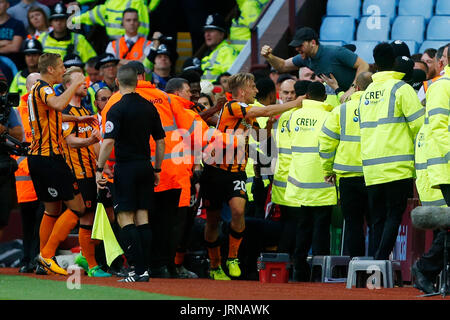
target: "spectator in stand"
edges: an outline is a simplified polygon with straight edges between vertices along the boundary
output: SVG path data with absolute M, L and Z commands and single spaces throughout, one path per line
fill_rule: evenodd
M 40 35 L 39 40 L 42 44 L 45 53 L 46 52 L 61 54 L 60 55 L 63 60 L 66 54 L 75 54 L 81 57 L 82 61 L 85 62 L 90 58 L 97 55 L 91 45 L 83 35 L 70 31 L 67 26 L 67 20 L 69 16 L 66 8 L 63 2 L 58 2 L 52 9 L 52 13 L 50 16 L 50 23 L 53 29 L 51 32 L 45 32 Z
M 439 75 L 438 66 L 438 62 L 436 58 L 437 49 L 430 48 L 425 50 L 424 54 L 422 55 L 421 60 L 426 63 L 428 67 L 427 80 L 433 79 L 434 78 Z
M 199 99 L 198 98 L 198 103 L 201 104 L 207 109 L 211 108 L 214 104 L 212 99 L 210 95 L 205 93 L 201 93 Z
M 232 75 L 228 72 L 224 72 L 217 77 L 216 81 L 213 82 L 214 85 L 222 87 L 223 91 L 225 92 L 229 92 L 228 84 L 228 80 L 231 76 Z
M 437 52 L 438 66 L 438 67 L 440 71 L 440 75 L 443 75 L 445 72 L 445 68 L 448 64 L 448 48 L 450 45 L 450 43 L 448 43 L 442 47 L 439 48 Z
M 227 31 L 227 27 L 223 18 L 217 14 L 209 15 L 204 26 L 204 33 L 205 43 L 208 49 L 201 61 L 202 62 L 201 66 L 204 73 L 201 79 L 213 81 L 221 74 L 228 71 L 232 65 L 238 54 L 234 47 L 226 41 Z
M 22 51 L 25 57 L 26 68 L 18 72 L 15 76 L 10 86 L 9 91 L 11 93 L 19 93 L 20 96 L 24 95 L 28 91 L 26 87 L 26 80 L 28 76 L 32 73 L 38 72 L 38 63 L 39 57 L 42 53 L 42 47 L 39 41 L 35 39 L 27 39 L 24 43 L 24 47 Z
M 22 22 L 12 17 L 6 12 L 9 7 L 9 2 L 6 0 L 0 0 L 0 55 L 6 56 L 14 62 L 16 66 L 20 71 L 24 66 L 24 61 L 23 56 L 20 52 L 22 43 L 27 34 L 25 30 L 24 26 Z
M 187 71 L 183 72 L 178 76 L 181 78 L 186 79 L 189 83 L 191 93 L 191 97 L 190 100 L 195 103 L 197 103 L 198 99 L 200 96 L 201 89 L 200 82 L 201 78 L 199 77 L 198 73 L 192 70 Z
M 100 74 L 99 70 L 96 69 L 95 66 L 97 62 L 97 57 L 92 57 L 86 62 L 86 66 L 85 70 L 87 74 L 88 86 L 91 86 L 93 83 L 98 82 L 103 80 L 103 78 Z
M 113 55 L 118 59 L 120 59 L 119 66 L 126 64 L 132 60 L 137 60 L 143 63 L 148 68 L 150 68 L 150 62 L 147 58 L 150 52 L 151 45 L 151 41 L 146 39 L 146 36 L 138 36 L 138 29 L 140 24 L 139 19 L 139 14 L 137 10 L 133 8 L 128 8 L 123 11 L 122 24 L 125 34 L 118 39 L 111 41 L 106 48 L 106 53 L 109 53 Z
M 165 87 L 167 83 L 172 77 L 172 72 L 171 74 L 172 66 L 172 62 L 170 56 L 170 52 L 164 44 L 160 44 L 157 49 L 151 48 L 150 52 L 149 59 L 153 64 L 153 70 L 151 74 L 151 82 L 159 89 L 164 91 Z
M 308 27 L 304 27 L 297 30 L 292 41 L 289 45 L 294 48 L 299 54 L 292 58 L 286 60 L 273 55 L 271 47 L 266 45 L 262 47 L 261 54 L 272 66 L 280 72 L 287 72 L 295 70 L 300 67 L 307 66 L 317 74 L 324 74 L 328 76 L 331 73 L 336 77 L 339 87 L 346 92 L 341 98 L 341 102 L 347 99 L 351 94 L 355 92 L 355 79 L 361 72 L 368 71 L 369 65 L 360 57 L 351 51 L 345 48 L 336 46 L 322 45 L 319 42 L 319 36 L 314 30 Z
M 29 27 L 28 12 L 31 8 L 35 7 L 39 7 L 40 8 L 44 11 L 47 18 L 50 16 L 50 10 L 47 6 L 42 4 L 35 0 L 21 0 L 19 3 L 11 7 L 7 10 L 7 13 L 12 17 L 20 21 L 25 25 L 23 26 L 27 29 Z
M 117 66 L 120 60 L 116 58 L 111 54 L 106 53 L 98 57 L 98 61 L 95 66 L 96 70 L 100 70 L 100 74 L 103 78 L 103 82 L 108 86 L 113 93 L 119 89 L 116 83 L 117 70 Z
M 28 25 L 28 37 L 33 37 L 38 40 L 40 34 L 44 32 L 50 32 L 54 29 L 49 25 L 48 17 L 44 10 L 40 7 L 31 7 L 28 11 L 27 15 Z

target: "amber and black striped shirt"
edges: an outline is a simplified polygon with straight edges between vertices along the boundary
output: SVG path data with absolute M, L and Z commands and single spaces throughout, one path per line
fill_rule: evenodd
M 93 144 L 87 147 L 75 148 L 70 148 L 66 142 L 65 138 L 71 134 L 75 134 L 76 137 L 81 138 L 88 138 L 92 135 L 93 127 L 86 123 L 64 122 L 62 125 L 62 136 L 63 138 L 61 143 L 65 160 L 71 170 L 77 179 L 95 178 L 96 156 Z M 75 116 L 87 116 L 92 114 L 88 110 L 83 107 L 77 107 L 69 105 L 63 112 L 63 113 Z
M 221 132 L 233 134 L 241 134 L 248 133 L 247 131 L 255 125 L 255 119 L 247 120 L 244 118 L 251 107 L 244 103 L 233 100 L 227 102 L 222 109 L 216 126 Z M 245 148 L 235 148 L 234 153 L 232 158 L 224 151 L 222 163 L 217 163 L 215 166 L 224 170 L 232 172 L 240 172 L 245 170 L 248 157 L 248 136 L 247 136 Z
M 38 81 L 34 84 L 28 97 L 28 102 L 29 120 L 33 138 L 30 148 L 29 154 L 33 155 L 48 156 L 60 155 L 62 153 L 59 145 L 61 136 L 62 113 L 50 107 L 47 103 L 49 98 L 55 96 L 54 90 L 49 84 L 42 80 L 36 80 Z

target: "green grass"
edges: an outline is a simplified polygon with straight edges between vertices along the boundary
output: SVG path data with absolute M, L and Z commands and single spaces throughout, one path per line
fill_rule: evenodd
M 193 299 L 186 297 L 174 296 L 152 293 L 148 293 L 143 291 L 86 284 L 81 284 L 79 289 L 69 290 L 65 281 L 45 280 L 22 276 L 12 276 L 0 275 L 0 300 L 178 300 Z

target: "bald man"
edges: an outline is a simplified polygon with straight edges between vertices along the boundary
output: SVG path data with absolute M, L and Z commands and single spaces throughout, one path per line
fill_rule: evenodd
M 296 99 L 295 88 L 294 90 L 294 85 L 296 81 L 292 79 L 287 79 L 281 83 L 280 87 L 279 96 L 282 103 L 286 103 L 292 101 Z
M 26 84 L 27 92 L 29 92 L 30 91 L 32 86 L 37 80 L 41 79 L 41 77 L 40 73 L 31 73 L 27 76 L 26 80 Z

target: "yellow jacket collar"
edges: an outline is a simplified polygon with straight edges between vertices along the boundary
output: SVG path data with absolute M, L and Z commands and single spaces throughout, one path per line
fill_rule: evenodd
M 378 72 L 372 75 L 372 78 L 374 82 L 380 82 L 385 81 L 391 79 L 401 80 L 404 77 L 405 73 L 398 72 L 394 71 L 384 71 L 382 72 Z
M 302 108 L 312 108 L 321 109 L 326 111 L 330 111 L 334 108 L 332 106 L 324 102 L 316 101 L 317 100 L 304 99 L 302 103 Z
M 358 91 L 354 93 L 351 96 L 351 100 L 360 100 L 361 96 L 363 95 L 364 91 Z
M 444 69 L 444 76 L 446 77 L 450 77 L 450 67 L 448 64 Z

